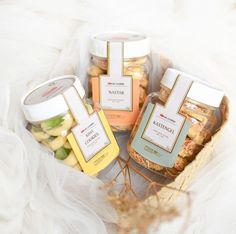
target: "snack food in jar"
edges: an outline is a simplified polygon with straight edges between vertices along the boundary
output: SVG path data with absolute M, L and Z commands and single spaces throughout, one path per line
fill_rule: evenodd
M 27 127 L 37 141 L 54 152 L 55 157 L 67 165 L 90 175 L 95 175 L 104 168 L 118 156 L 119 148 L 102 110 L 93 110 L 92 106 L 87 103 L 85 96 L 85 91 L 77 76 L 69 75 L 55 78 L 41 84 L 26 94 L 22 99 L 22 108 L 27 121 L 28 121 Z
M 150 50 L 148 37 L 139 33 L 131 32 L 108 32 L 94 35 L 91 40 L 90 50 L 91 58 L 91 65 L 88 70 L 89 80 L 89 97 L 91 95 L 95 106 L 100 106 L 104 111 L 107 117 L 113 131 L 117 132 L 128 131 L 132 129 L 140 110 L 148 93 L 150 64 L 149 57 Z
M 160 92 L 148 95 L 138 118 L 132 131 L 130 139 L 127 146 L 128 151 L 131 157 L 138 163 L 147 168 L 170 178 L 174 178 L 183 171 L 186 166 L 192 161 L 208 141 L 210 141 L 212 136 L 215 132 L 219 123 L 219 112 L 217 111 L 224 95 L 222 91 L 211 86 L 207 83 L 195 77 L 174 69 L 168 68 L 161 81 L 161 87 Z

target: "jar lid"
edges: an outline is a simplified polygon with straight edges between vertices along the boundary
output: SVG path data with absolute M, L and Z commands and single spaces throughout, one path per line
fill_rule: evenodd
M 107 42 L 122 42 L 124 45 L 124 58 L 133 58 L 145 56 L 149 54 L 150 52 L 150 42 L 148 37 L 142 34 L 134 32 L 125 31 L 118 32 L 120 31 L 116 32 L 106 32 L 93 35 L 91 39 L 90 48 L 90 53 L 93 55 L 104 58 L 107 58 Z
M 38 122 L 49 119 L 56 116 L 66 112 L 69 108 L 62 94 L 68 89 L 72 86 L 74 86 L 82 99 L 85 95 L 85 91 L 80 82 L 78 77 L 71 75 L 67 75 L 65 76 L 61 76 L 47 81 L 39 85 L 27 93 L 22 99 L 21 103 L 24 114 L 26 118 L 29 122 Z
M 172 89 L 177 78 L 179 76 L 189 79 L 190 79 L 194 82 L 193 83 L 187 95 L 187 97 L 193 100 L 201 103 L 215 108 L 219 107 L 221 102 L 224 95 L 223 91 L 219 89 L 213 87 L 208 83 L 196 77 L 177 70 L 172 68 L 168 68 L 165 73 L 160 83 L 170 89 Z

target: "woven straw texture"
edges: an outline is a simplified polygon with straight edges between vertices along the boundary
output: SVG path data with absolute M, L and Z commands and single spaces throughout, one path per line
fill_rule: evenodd
M 177 176 L 175 180 L 169 184 L 167 185 L 170 187 L 174 188 L 173 190 L 168 188 L 164 187 L 158 192 L 158 196 L 161 202 L 167 202 L 169 203 L 175 201 L 178 195 L 180 190 L 186 190 L 190 183 L 195 177 L 197 173 L 206 163 L 211 157 L 214 147 L 217 143 L 222 133 L 224 127 L 228 120 L 229 111 L 228 98 L 224 97 L 220 108 L 222 116 L 222 124 L 219 130 L 215 133 L 210 142 L 208 142 L 205 146 L 199 153 L 196 157 L 195 160 L 185 167 L 184 171 L 178 176 Z M 156 197 L 152 196 L 148 198 L 148 202 L 156 201 Z

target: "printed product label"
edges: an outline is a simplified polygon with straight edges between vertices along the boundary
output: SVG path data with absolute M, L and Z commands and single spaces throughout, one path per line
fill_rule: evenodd
M 100 75 L 100 77 L 96 77 L 92 78 L 92 91 L 93 99 L 95 107 L 100 105 L 104 110 L 110 124 L 120 126 L 133 125 L 139 113 L 139 80 L 131 78 L 133 76 L 123 76 L 123 42 L 108 42 L 108 75 Z
M 178 115 L 171 115 L 163 106 L 156 104 L 154 108 L 148 123 L 146 127 L 142 137 L 148 141 L 153 143 L 154 144 L 167 151 L 170 152 L 172 151 L 177 139 L 185 121 L 185 117 Z
M 192 81 L 186 78 L 178 77 L 176 81 L 175 85 L 171 93 L 165 106 L 159 104 L 155 104 L 149 103 L 144 113 L 138 129 L 134 138 L 131 144 L 134 150 L 147 159 L 162 166 L 167 167 L 173 167 L 181 147 L 185 139 L 191 124 L 186 118 L 179 113 L 179 111 L 191 85 Z
M 68 136 L 68 140 L 84 172 L 90 175 L 96 175 L 100 171 L 106 167 L 118 156 L 119 152 L 119 147 L 113 134 L 106 118 L 103 111 L 99 111 L 92 114 L 88 119 L 83 121 L 80 125 L 76 126 Z
M 72 131 L 67 137 L 69 142 L 76 157 L 80 165 L 84 172 L 90 175 L 95 175 L 107 166 L 118 156 L 119 152 L 119 148 L 115 138 L 113 134 L 106 118 L 102 110 L 97 112 L 91 110 L 91 106 L 85 104 L 78 94 L 77 86 L 70 88 L 63 93 L 63 97 L 66 101 L 75 120 L 77 124 L 71 131 Z
M 86 162 L 90 160 L 95 155 L 100 151 L 110 144 L 110 141 L 97 114 L 93 113 L 87 120 L 83 121 L 79 125 L 72 129 L 72 131 L 78 143 L 83 154 L 84 158 Z
M 100 91 L 102 95 L 100 95 L 100 102 L 102 107 L 107 110 L 108 109 L 118 110 L 131 111 L 132 109 L 132 78 L 130 77 L 125 77 L 121 79 L 112 79 L 106 78 L 100 79 Z

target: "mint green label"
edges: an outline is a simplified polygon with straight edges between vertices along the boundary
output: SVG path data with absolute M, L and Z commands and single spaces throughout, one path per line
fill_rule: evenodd
M 183 144 L 186 137 L 191 124 L 183 116 L 178 113 L 173 112 L 173 108 L 169 109 L 165 107 L 158 104 L 153 104 L 149 103 L 145 111 L 138 129 L 134 138 L 131 144 L 132 148 L 141 155 L 145 158 L 155 163 L 165 167 L 173 167 L 181 147 Z

